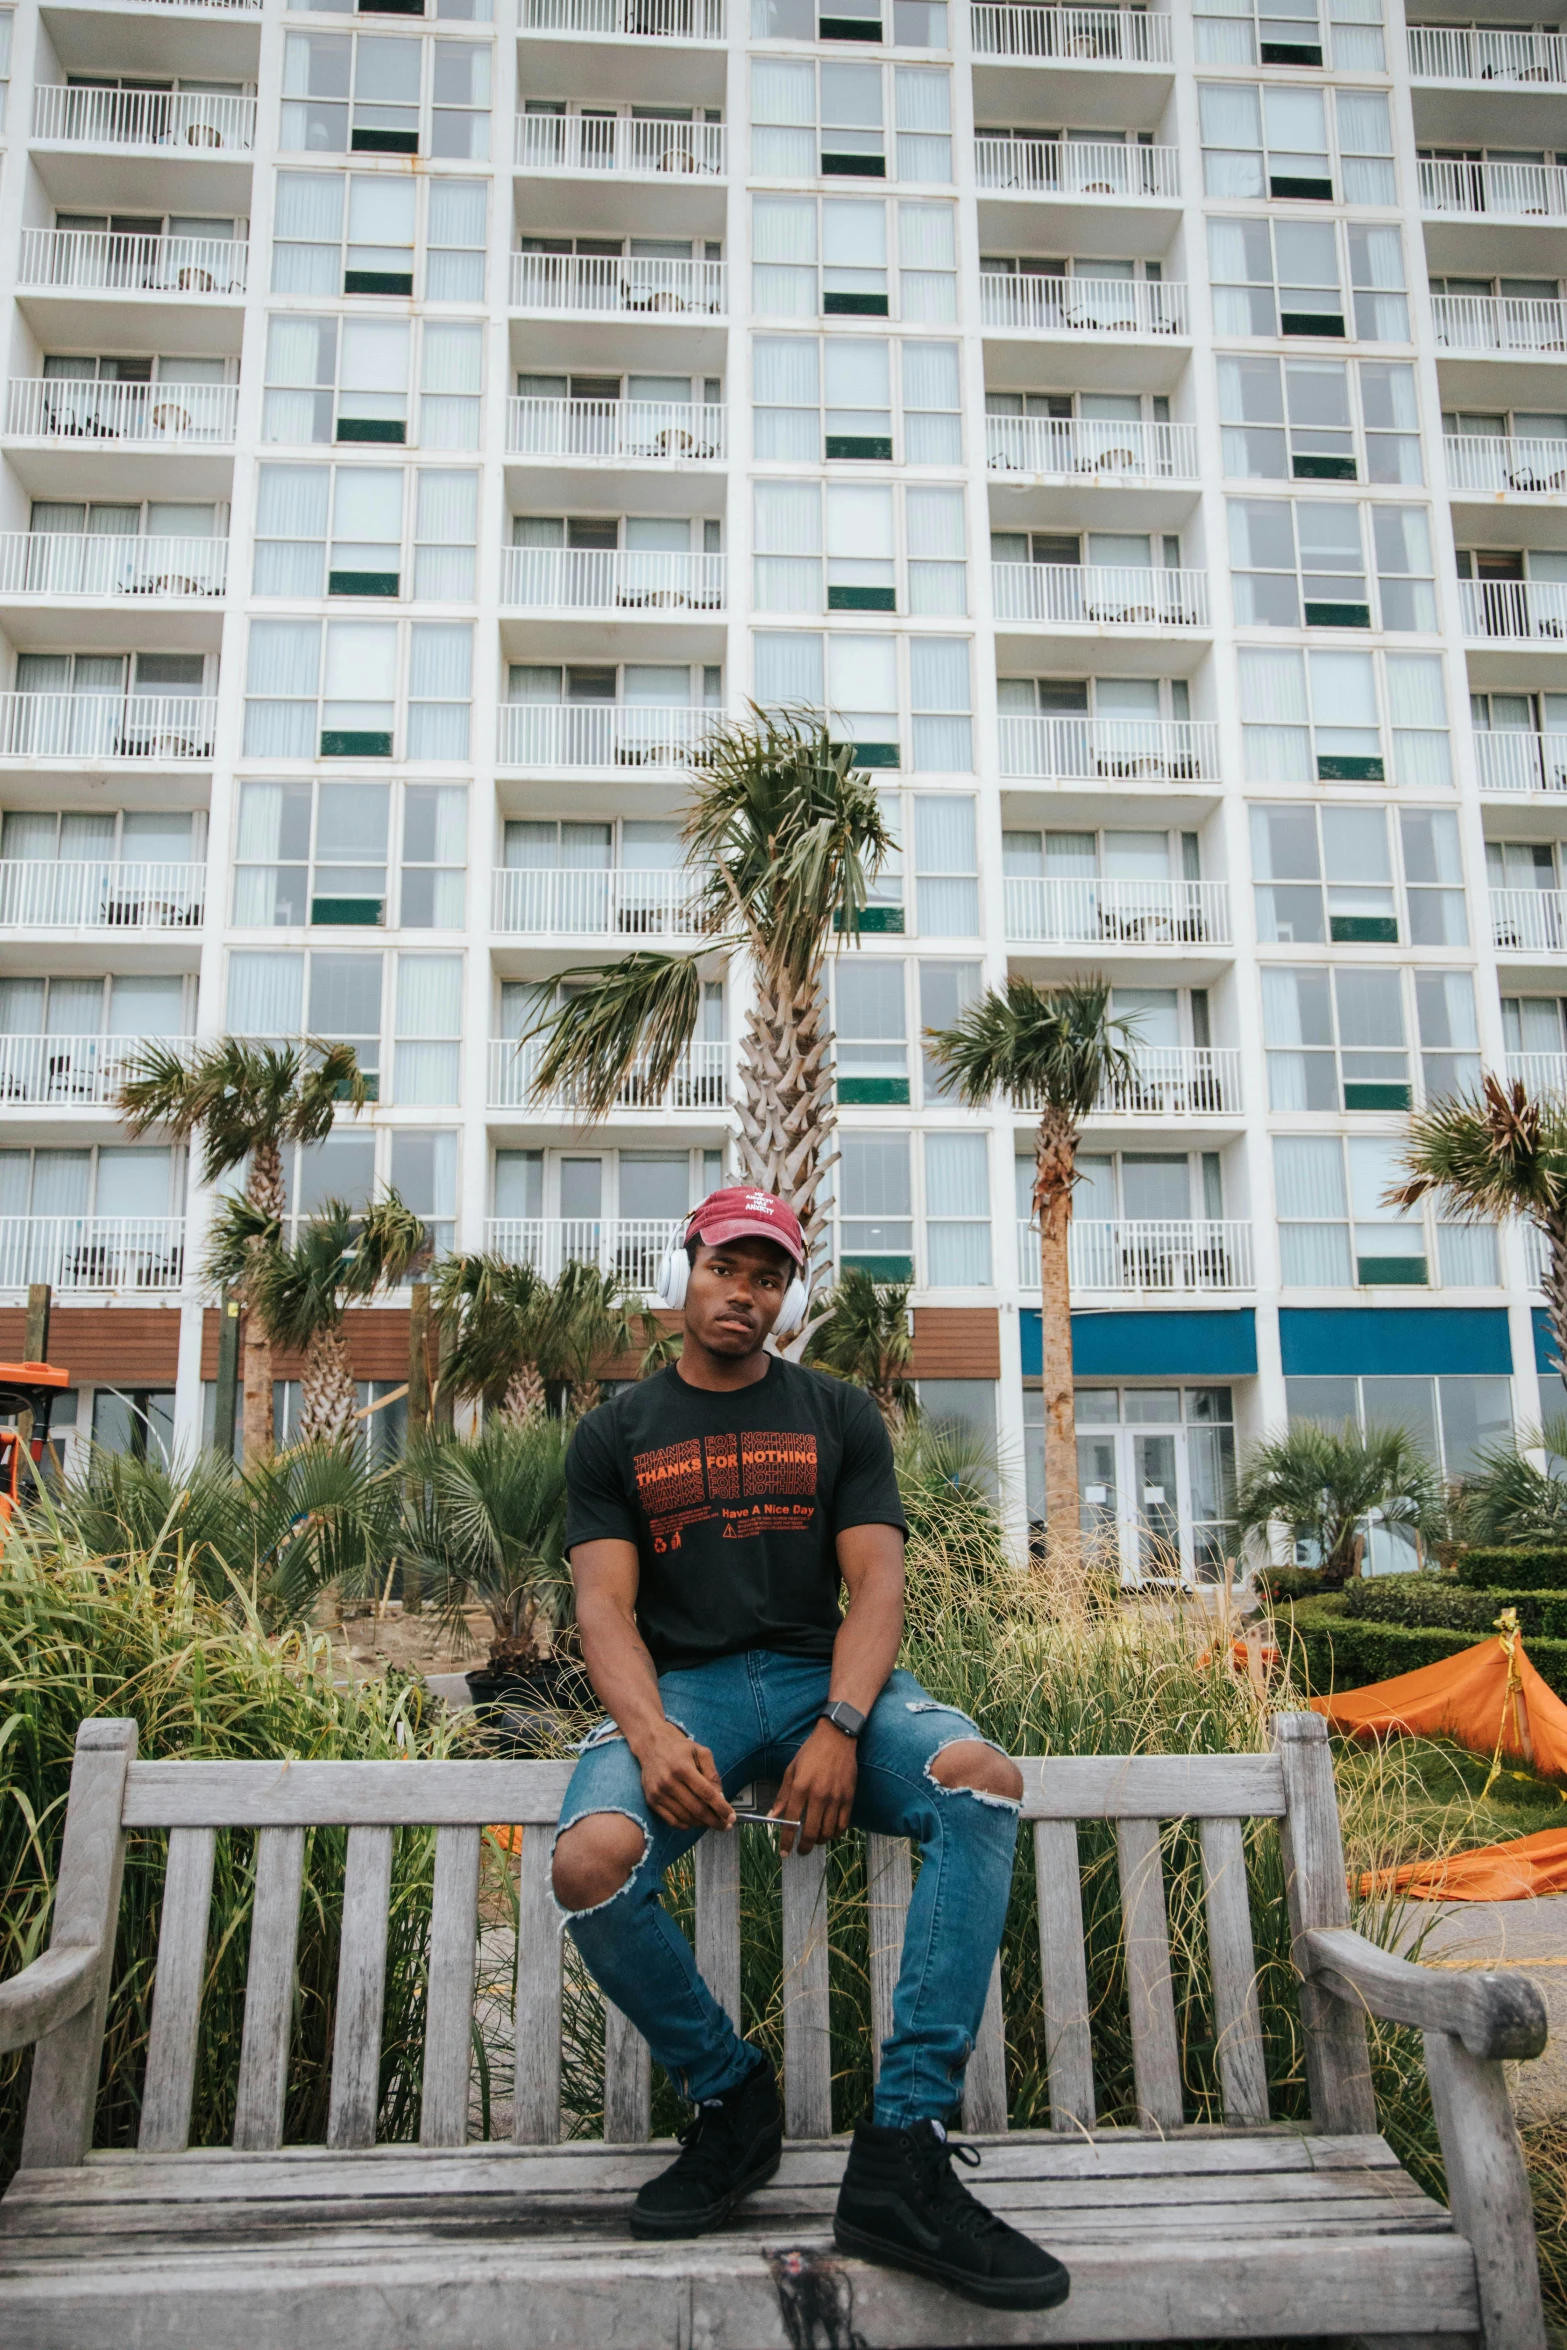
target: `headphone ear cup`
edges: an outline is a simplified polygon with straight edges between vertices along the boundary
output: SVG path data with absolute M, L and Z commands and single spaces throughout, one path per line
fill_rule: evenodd
M 800 1328 L 805 1319 L 808 1305 L 808 1292 L 803 1278 L 797 1273 L 789 1285 L 772 1333 L 775 1338 L 787 1337 Z
M 690 1267 L 684 1245 L 670 1247 L 660 1265 L 656 1294 L 660 1303 L 676 1311 L 683 1308 L 687 1291 Z

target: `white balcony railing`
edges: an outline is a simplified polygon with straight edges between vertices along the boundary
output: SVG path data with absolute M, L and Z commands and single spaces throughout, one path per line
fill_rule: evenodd
M 17 532 L 0 534 L 0 596 L 39 595 L 53 599 L 134 596 L 150 602 L 221 596 L 226 585 L 227 540 L 219 538 L 170 538 Z
M 1238 1049 L 1191 1046 L 1157 1047 L 1139 1044 L 1132 1047 L 1134 1067 L 1127 1080 L 1104 1088 L 1095 1104 L 1097 1114 L 1150 1116 L 1160 1118 L 1239 1114 L 1241 1107 L 1241 1057 Z
M 1421 207 L 1427 213 L 1567 218 L 1567 166 L 1527 162 L 1486 162 L 1422 158 L 1419 163 Z
M 498 762 L 503 766 L 644 766 L 687 767 L 701 752 L 715 728 L 724 723 L 723 713 L 698 706 L 667 707 L 603 703 L 599 704 L 504 704 L 500 708 Z
M 1509 351 L 1518 354 L 1558 354 L 1567 349 L 1567 302 L 1551 299 L 1444 294 L 1431 296 L 1436 341 L 1447 348 Z
M 0 1107 L 33 1107 L 101 1109 L 114 1107 L 128 1063 L 142 1047 L 137 1037 L 0 1034 Z
M 1527 1093 L 1534 1098 L 1567 1093 L 1567 1053 L 1531 1052 L 1508 1052 L 1506 1062 L 1508 1080 L 1523 1084 Z
M 1213 721 L 1164 721 L 1002 713 L 999 723 L 1001 772 L 1008 777 L 1061 780 L 1177 782 L 1217 781 L 1219 777 L 1218 727 Z
M 1194 424 L 1018 416 L 986 415 L 987 466 L 991 472 L 1019 472 L 1057 479 L 1088 478 L 1097 482 L 1147 482 L 1197 478 L 1197 433 Z
M 256 104 L 254 97 L 233 94 L 92 86 L 40 84 L 34 90 L 33 138 L 37 140 L 88 146 L 171 149 L 205 154 L 214 150 L 249 151 L 254 145 Z
M 1243 1220 L 1151 1220 L 1074 1218 L 1069 1229 L 1069 1274 L 1073 1291 L 1161 1292 L 1250 1290 L 1254 1285 L 1251 1223 Z M 1024 1219 L 1017 1224 L 1019 1279 L 1024 1290 L 1036 1287 L 1040 1277 L 1038 1231 Z
M 491 1218 L 487 1226 L 487 1251 L 510 1262 L 525 1263 L 547 1280 L 556 1280 L 567 1264 L 586 1263 L 635 1290 L 653 1294 L 662 1258 L 684 1233 L 684 1222 L 665 1219 L 585 1219 Z
M 1567 84 L 1567 42 L 1560 34 L 1531 30 L 1516 31 L 1479 27 L 1410 25 L 1407 29 L 1409 72 L 1414 79 L 1450 82 L 1495 82 L 1509 85 Z
M 1567 438 L 1551 439 L 1496 437 L 1469 434 L 1445 436 L 1444 449 L 1449 488 L 1454 493 L 1473 491 L 1488 493 L 1558 494 L 1567 489 Z
M 0 757 L 154 761 L 210 760 L 214 752 L 217 698 L 168 694 L 129 695 L 9 692 L 0 694 Z
M 193 929 L 203 923 L 206 882 L 205 864 L 190 862 L 136 863 L 83 859 L 79 860 L 0 860 L 0 925 L 7 928 L 141 930 Z
M 518 169 L 576 174 L 593 173 L 721 177 L 727 170 L 726 124 L 641 119 L 612 115 L 559 115 L 523 114 L 516 117 L 515 162 Z
M 1477 730 L 1473 737 L 1481 792 L 1503 794 L 1546 792 L 1567 792 L 1567 733 L 1536 733 L 1520 730 Z
M 617 1095 L 615 1106 L 618 1111 L 723 1110 L 728 1102 L 729 1045 L 720 1041 L 694 1043 L 682 1059 L 671 1084 L 661 1092 L 654 1089 L 644 1073 L 634 1070 Z M 534 1078 L 542 1053 L 541 1041 L 533 1038 L 520 1045 L 512 1039 L 491 1039 L 489 1105 L 493 1109 L 574 1110 L 582 1105 L 570 1089 L 559 1089 L 546 1097 L 535 1097 Z
M 1493 939 L 1497 951 L 1528 954 L 1559 954 L 1567 940 L 1567 893 L 1554 889 L 1494 888 L 1489 892 Z
M 184 1262 L 184 1217 L 42 1216 L 0 1215 L 0 1290 L 15 1293 L 43 1281 L 59 1292 L 105 1291 L 172 1292 L 182 1285 Z
M 18 283 L 31 288 L 236 297 L 245 291 L 249 245 L 238 239 L 23 228 Z
M 1487 579 L 1459 581 L 1463 630 L 1470 641 L 1495 638 L 1567 640 L 1567 581 Z
M 1208 624 L 1208 579 L 1205 571 L 1108 566 L 994 562 L 991 570 L 996 620 L 1048 625 L 1100 625 L 1123 627 L 1205 628 Z
M 724 0 L 524 0 L 520 29 L 533 32 L 578 33 L 679 41 L 722 41 L 725 37 Z
M 506 868 L 494 874 L 492 924 L 497 932 L 537 935 L 565 935 L 612 939 L 696 935 L 700 928 L 697 878 L 684 870 L 570 869 Z
M 726 307 L 726 265 L 721 261 L 606 256 L 513 253 L 511 307 L 518 310 L 568 313 L 676 316 L 717 316 Z
M 1051 197 L 1178 198 L 1180 193 L 1178 148 L 1093 140 L 980 136 L 974 142 L 976 184 L 980 191 Z
M 1094 878 L 1009 875 L 1005 881 L 1007 939 L 1020 944 L 1166 946 L 1229 945 L 1230 917 L 1227 883 L 1218 881 Z
M 504 606 L 656 612 L 723 609 L 725 599 L 725 557 L 720 554 L 577 548 L 510 546 L 502 549 L 501 601 Z
M 72 444 L 109 440 L 170 446 L 232 442 L 236 432 L 238 384 L 139 383 L 130 381 L 14 377 L 7 388 L 6 429 L 7 436 Z
M 726 455 L 726 409 L 719 405 L 635 401 L 514 397 L 508 401 L 507 448 L 513 454 L 665 462 L 720 460 Z
M 1187 287 L 1179 281 L 1103 279 L 981 271 L 981 324 L 1003 330 L 1056 336 L 1129 333 L 1183 336 L 1188 333 Z
M 1000 0 L 973 0 L 970 10 L 971 45 L 975 56 L 1085 64 L 1169 63 L 1171 59 L 1171 17 L 1164 11 L 1112 7 L 1102 8 L 1000 4 Z

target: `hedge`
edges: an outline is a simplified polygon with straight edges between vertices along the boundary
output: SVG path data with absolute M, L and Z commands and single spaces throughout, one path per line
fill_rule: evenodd
M 1549 1547 L 1479 1547 L 1460 1552 L 1456 1561 L 1457 1580 L 1472 1589 L 1544 1590 L 1567 1591 L 1567 1546 Z
M 1316 1692 L 1348 1691 L 1425 1667 L 1477 1644 L 1473 1631 L 1422 1626 L 1402 1627 L 1348 1617 L 1339 1601 L 1321 1598 L 1284 1612 L 1280 1630 L 1293 1629 L 1304 1651 L 1310 1685 Z M 1567 1699 L 1567 1640 L 1539 1638 L 1527 1642 L 1527 1654 L 1545 1681 L 1557 1695 Z
M 1532 1641 L 1542 1637 L 1567 1640 L 1567 1594 L 1519 1588 L 1466 1588 L 1449 1575 L 1420 1572 L 1355 1579 L 1346 1586 L 1343 1596 L 1344 1615 L 1354 1620 L 1406 1627 L 1437 1627 L 1467 1632 L 1472 1642 L 1493 1630 L 1496 1617 L 1508 1606 L 1516 1611 L 1521 1631 Z

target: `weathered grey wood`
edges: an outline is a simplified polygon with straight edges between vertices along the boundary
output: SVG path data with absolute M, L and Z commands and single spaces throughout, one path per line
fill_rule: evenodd
M 98 1954 L 92 1995 L 36 2045 L 20 2163 L 26 2169 L 80 2164 L 91 2142 L 118 1915 L 125 1845 L 121 1819 L 127 1770 L 136 1753 L 137 1727 L 133 1721 L 107 1718 L 85 1721 L 78 1730 L 59 1862 L 50 1947 L 51 1954 L 86 1949 Z
M 979 2034 L 966 2071 L 963 2100 L 963 2128 L 976 2134 L 1003 2133 L 1007 2127 L 1005 2030 L 999 1957 L 993 1962 Z
M 784 2008 L 784 2098 L 786 2130 L 791 2137 L 820 2138 L 831 2133 L 831 2067 L 826 1876 L 827 1849 L 820 1845 L 808 1855 L 791 1854 L 782 1861 L 782 1992 Z
M 1350 1928 L 1309 1929 L 1304 1939 L 1310 1974 L 1340 1999 L 1371 2014 L 1420 2028 L 1456 2034 L 1473 2057 L 1531 2059 L 1543 2053 L 1548 2035 L 1544 2003 L 1535 1984 L 1525 1974 L 1454 1971 L 1423 1966 L 1390 1954 Z
M 1283 1780 L 1276 1755 L 1180 1755 L 1016 1757 L 1025 1788 L 1021 1811 L 1024 1819 L 1227 1817 L 1282 1816 L 1284 1805 Z
M 699 1973 L 737 2031 L 741 2029 L 741 1971 L 739 1829 L 723 1834 L 707 1832 L 695 1848 L 695 1951 Z
M 239 2150 L 266 2150 L 281 2144 L 291 2030 L 304 1840 L 300 1827 L 265 1829 L 258 1836 L 246 1996 L 233 2144 Z
M 552 1842 L 548 1826 L 534 1825 L 524 1828 L 518 1875 L 518 1940 L 514 2021 L 513 2139 L 517 2145 L 553 2145 L 561 2136 L 561 2101 L 562 1921 L 552 1897 L 550 1878 Z
M 26 2047 L 50 2034 L 91 2002 L 96 1991 L 102 1953 L 97 1946 L 48 1950 L 15 1976 L 0 1984 L 0 2054 Z
M 1059 2131 L 1092 2128 L 1096 2115 L 1081 1897 L 1080 1863 L 1075 1822 L 1039 1821 L 1033 1826 L 1045 2038 L 1052 2127 Z
M 1424 2036 L 1428 2076 L 1446 2175 L 1449 2202 L 1456 2225 L 1473 2248 L 1481 2322 L 1480 2331 L 1485 2350 L 1547 2350 L 1530 2187 L 1501 2061 L 1474 2056 L 1456 2036 L 1429 2030 Z
M 1320 2130 L 1349 2132 L 1375 2130 L 1376 2118 L 1364 2014 L 1335 1998 L 1310 1977 L 1304 1938 L 1310 1928 L 1349 1927 L 1350 1917 L 1345 1864 L 1326 1725 L 1314 1712 L 1277 1715 L 1274 1725 L 1275 1750 L 1281 1765 L 1289 1807 L 1280 1829 L 1292 1946 L 1300 1975 L 1299 1998 L 1312 2117 Z
M 335 2148 L 373 2145 L 378 2103 L 393 1832 L 389 1827 L 360 1827 L 349 1831 L 340 1946 L 327 2143 Z
M 202 1828 L 171 1831 L 169 1836 L 151 2025 L 138 2142 L 143 2152 L 177 2150 L 188 2145 L 195 2074 L 201 1994 L 204 1982 L 216 1830 Z
M 1266 2122 L 1270 2113 L 1249 1904 L 1243 1825 L 1239 1820 L 1203 1819 L 1199 1824 L 1215 2031 L 1225 2118 L 1231 2122 Z
M 1179 2043 L 1176 2028 L 1159 1826 L 1155 1820 L 1136 1818 L 1117 1823 L 1118 1860 L 1136 2096 L 1143 2125 L 1169 2129 L 1181 2127 L 1184 2117 Z
M 651 2103 L 651 2061 L 647 2042 L 617 2006 L 605 1999 L 605 2063 L 604 2136 L 607 2143 L 632 2144 L 645 2143 L 650 2135 Z
M 421 2101 L 420 2144 L 429 2147 L 460 2147 L 467 2138 L 477 1937 L 477 1901 L 481 1830 L 472 1827 L 444 1828 L 437 1833 L 432 1899 Z
M 555 1822 L 573 1766 L 567 1762 L 160 1762 L 133 1764 L 125 1789 L 123 1821 L 125 1826 L 474 1825 Z
M 908 1908 L 912 1895 L 912 1864 L 908 1840 L 871 1834 L 866 1837 L 867 1912 L 872 2033 L 872 2081 L 879 2078 L 883 2043 L 893 2031 L 895 1993 L 900 1970 Z

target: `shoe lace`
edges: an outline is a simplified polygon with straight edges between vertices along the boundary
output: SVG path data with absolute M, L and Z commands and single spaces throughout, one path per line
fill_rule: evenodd
M 979 2169 L 982 2159 L 978 2149 L 960 2141 L 931 2137 L 922 2144 L 919 2140 L 911 2141 L 926 2172 L 924 2183 L 939 2216 L 951 2226 L 975 2239 L 1007 2229 L 1007 2223 L 980 2201 L 956 2175 L 952 2166 L 954 2158 L 966 2168 Z
M 709 2178 L 721 2182 L 728 2178 L 734 2168 L 734 2148 L 723 2126 L 723 2108 L 715 2101 L 711 2106 L 699 2107 L 691 2120 L 677 2136 L 682 2152 L 675 2166 L 686 2176 L 700 2179 Z

